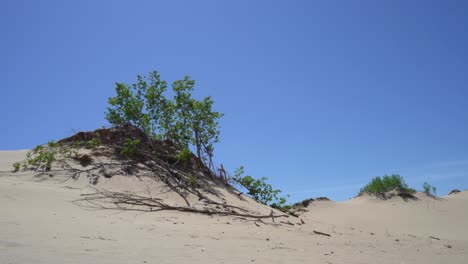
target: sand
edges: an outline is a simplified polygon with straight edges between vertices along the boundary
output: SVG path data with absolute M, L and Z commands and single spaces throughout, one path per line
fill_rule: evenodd
M 84 181 L 70 181 L 62 182 L 58 179 L 36 178 L 30 173 L 10 173 L 12 163 L 24 158 L 26 151 L 0 151 L 0 222 L 0 263 L 225 263 L 468 263 L 468 191 L 435 199 L 418 193 L 419 200 L 406 202 L 398 198 L 384 201 L 369 197 L 360 197 L 344 202 L 320 201 L 311 203 L 299 218 L 281 219 L 294 224 L 279 224 L 280 218 L 275 222 L 255 223 L 251 220 L 231 217 L 211 216 L 165 211 L 147 213 L 94 210 L 76 205 L 73 201 L 88 190 Z M 133 188 L 142 182 L 130 179 L 113 179 L 106 182 L 107 186 Z M 318 231 L 331 234 L 327 237 L 313 232 Z M 256 207 L 254 203 L 248 200 L 249 206 Z M 261 206 L 257 206 L 259 211 L 266 210 Z

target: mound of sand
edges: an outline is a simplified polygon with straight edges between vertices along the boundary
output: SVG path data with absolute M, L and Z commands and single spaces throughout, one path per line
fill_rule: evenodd
M 402 199 L 405 201 L 417 200 L 418 199 L 417 194 L 399 190 L 395 189 L 387 192 L 381 192 L 375 193 L 365 192 L 357 196 L 358 197 L 362 197 L 365 199 L 377 199 L 381 200 Z
M 251 200 L 227 183 L 225 179 L 216 175 L 209 169 L 192 153 L 183 160 L 178 156 L 181 151 L 169 141 L 164 141 L 149 139 L 142 131 L 135 127 L 131 126 L 123 128 L 100 129 L 90 132 L 80 132 L 73 136 L 58 141 L 58 145 L 50 144 L 43 146 L 43 152 L 51 152 L 56 153 L 57 159 L 51 166 L 29 165 L 26 169 L 22 168 L 22 173 L 33 174 L 36 180 L 45 180 L 57 182 L 75 181 L 74 185 L 82 188 L 86 188 L 87 192 L 82 194 L 83 198 L 74 202 L 81 206 L 96 209 L 128 210 L 146 212 L 166 210 L 184 211 L 192 213 L 230 215 L 259 219 L 278 217 L 290 217 L 285 214 Z M 130 156 L 124 154 L 125 144 L 130 141 L 137 141 L 137 150 Z M 41 154 L 32 152 L 33 158 Z
M 455 190 L 450 191 L 448 195 L 452 195 L 460 193 L 461 191 L 457 189 L 453 189 Z
M 112 177 L 99 176 L 98 182 L 92 181 L 84 174 L 75 179 L 56 171 L 52 176 L 32 171 L 12 173 L 11 163 L 24 159 L 27 151 L 0 151 L 0 248 L 0 263 L 209 263 L 430 263 L 465 263 L 468 256 L 468 191 L 436 199 L 419 193 L 415 194 L 416 200 L 405 201 L 400 196 L 385 200 L 364 195 L 345 202 L 337 202 L 313 199 L 303 206 L 306 210 L 298 218 L 256 219 L 238 216 L 211 214 L 196 214 L 172 210 L 154 211 L 102 209 L 98 206 L 111 204 L 118 201 L 107 201 L 94 208 L 76 202 L 94 191 L 94 189 L 147 196 L 174 206 L 187 206 L 179 194 L 171 190 L 164 181 L 145 176 L 144 166 L 136 164 L 138 171 L 131 175 L 122 169 L 121 160 L 83 150 L 82 154 L 92 155 L 94 165 L 104 162 L 117 163 L 116 167 L 108 167 Z M 202 185 L 208 185 L 201 192 L 211 199 L 247 210 L 252 213 L 265 214 L 272 210 L 255 202 L 220 182 L 200 175 Z M 191 207 L 212 209 L 219 205 L 207 205 L 194 194 L 186 194 Z M 91 165 L 84 167 L 77 161 L 71 161 L 74 168 L 89 169 Z M 108 153 L 109 149 L 98 149 L 97 153 Z M 182 175 L 185 169 L 174 169 Z M 127 204 L 124 209 L 132 209 Z

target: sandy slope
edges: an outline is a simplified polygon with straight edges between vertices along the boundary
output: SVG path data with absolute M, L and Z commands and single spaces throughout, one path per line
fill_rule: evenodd
M 396 198 L 389 200 L 384 200 L 368 197 L 359 197 L 343 203 L 325 202 L 317 202 L 323 204 L 312 203 L 304 217 L 311 220 L 325 222 L 339 226 L 351 226 L 374 233 L 399 235 L 434 236 L 440 238 L 463 241 L 468 241 L 468 193 L 467 191 L 458 194 L 442 197 L 436 199 L 428 196 L 422 193 L 416 193 L 419 200 L 405 202 L 400 198 Z
M 0 263 L 465 263 L 468 258 L 468 193 L 464 192 L 439 200 L 423 197 L 418 201 L 406 203 L 400 200 L 380 201 L 362 197 L 342 203 L 326 202 L 313 202 L 301 217 L 306 223 L 302 225 L 289 225 L 255 224 L 249 220 L 169 212 L 138 214 L 133 212 L 91 211 L 71 203 L 87 190 L 82 183 L 69 181 L 62 183 L 48 179 L 42 181 L 27 174 L 2 173 L 0 177 Z M 0 171 L 11 171 L 11 163 L 24 157 L 26 151 L 2 152 L 0 154 Z M 315 234 L 313 230 L 330 233 L 331 237 Z M 111 179 L 110 185 L 120 185 L 117 179 Z M 123 186 L 139 184 L 126 181 Z M 290 219 L 295 223 L 299 219 Z

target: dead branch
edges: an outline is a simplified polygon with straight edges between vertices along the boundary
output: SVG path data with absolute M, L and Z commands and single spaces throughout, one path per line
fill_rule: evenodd
M 97 209 L 132 211 L 149 212 L 164 211 L 162 210 L 173 211 L 187 212 L 210 215 L 233 216 L 257 219 L 287 217 L 289 216 L 284 214 L 280 215 L 267 214 L 269 215 L 258 215 L 250 213 L 241 213 L 228 209 L 234 206 L 229 206 L 226 208 L 221 209 L 215 208 L 198 208 L 187 206 L 176 206 L 165 203 L 160 199 L 150 197 L 146 197 L 133 194 L 119 192 L 115 192 L 93 188 L 94 192 L 87 194 L 81 194 L 84 198 L 73 201 L 76 204 L 90 208 Z
M 313 230 L 314 233 L 317 234 L 330 237 L 332 235 L 318 231 Z

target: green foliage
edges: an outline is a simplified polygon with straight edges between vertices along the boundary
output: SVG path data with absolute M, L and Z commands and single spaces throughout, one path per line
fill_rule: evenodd
M 49 141 L 47 144 L 48 147 L 51 148 L 56 148 L 60 146 L 59 143 L 53 141 Z
M 193 145 L 196 149 L 198 158 L 204 161 L 205 163 L 212 159 L 214 149 L 213 145 L 219 141 L 219 119 L 224 115 L 211 109 L 214 102 L 210 97 L 206 97 L 201 101 L 192 98 L 191 93 L 194 88 L 195 82 L 187 76 L 182 80 L 174 81 L 172 88 L 175 94 L 174 99 L 175 99 L 176 115 L 175 131 L 177 136 L 175 142 L 180 145 L 186 147 Z
M 96 133 L 95 137 L 93 138 L 89 141 L 88 140 L 87 147 L 93 150 L 96 150 L 99 146 L 103 145 L 102 144 L 99 133 Z
M 132 139 L 127 139 L 125 143 L 123 145 L 121 151 L 120 149 L 120 153 L 123 157 L 130 158 L 131 158 L 135 157 L 138 152 L 138 147 L 140 143 L 140 140 L 138 139 L 130 140 Z
M 206 163 L 213 158 L 214 143 L 219 142 L 219 119 L 224 115 L 212 110 L 213 101 L 209 96 L 200 101 L 192 98 L 192 92 L 196 83 L 187 76 L 180 80 L 174 81 L 172 85 L 174 96 L 173 100 L 166 98 L 164 94 L 167 89 L 167 82 L 161 80 L 157 71 L 153 71 L 147 77 L 137 76 L 137 83 L 131 85 L 116 83 L 116 96 L 108 99 L 110 105 L 107 109 L 106 118 L 112 125 L 117 126 L 133 125 L 143 130 L 151 137 L 159 139 L 169 139 L 182 149 L 192 146 L 196 149 L 198 158 Z
M 427 195 L 436 196 L 436 194 L 437 188 L 435 186 L 431 186 L 429 183 L 425 182 L 424 181 L 422 188 L 423 186 L 423 192 L 427 194 Z
M 33 167 L 37 169 L 41 169 L 47 171 L 51 170 L 52 164 L 56 160 L 59 153 L 58 149 L 59 145 L 51 141 L 47 144 L 47 148 L 41 145 L 36 146 L 32 151 L 27 153 L 27 158 L 23 164 L 23 168 L 26 169 L 30 167 Z
M 14 172 L 18 172 L 21 167 L 21 163 L 19 162 L 14 162 L 13 164 Z
M 287 202 L 285 197 L 281 197 L 278 203 L 274 203 L 270 204 L 271 207 L 279 210 L 285 213 L 290 213 L 291 208 L 292 210 L 292 205 L 286 205 L 286 201 Z M 294 215 L 293 213 L 292 215 Z
M 80 149 L 82 146 L 81 142 L 77 141 L 75 141 L 74 143 L 73 141 L 71 148 L 74 149 Z
M 282 191 L 278 189 L 273 189 L 271 185 L 266 182 L 269 178 L 263 177 L 260 179 L 255 179 L 249 175 L 243 176 L 244 172 L 243 166 L 240 166 L 235 172 L 234 178 L 230 179 L 239 184 L 247 190 L 248 194 L 255 200 L 263 204 L 272 206 L 279 209 L 286 204 L 286 197 L 280 197 L 279 195 Z
M 172 131 L 174 115 L 174 107 L 173 103 L 165 98 L 163 94 L 167 89 L 167 82 L 161 81 L 160 76 L 156 71 L 152 71 L 148 77 L 137 75 L 137 83 L 130 85 L 120 83 L 116 83 L 116 96 L 109 98 L 108 102 L 110 106 L 107 109 L 106 118 L 112 125 L 119 126 L 124 126 L 129 124 L 138 127 L 144 131 L 149 135 L 162 138 L 173 134 Z
M 190 150 L 188 148 L 184 148 L 183 150 L 178 153 L 177 158 L 180 161 L 186 162 L 190 160 L 192 154 Z
M 387 192 L 396 189 L 405 192 L 413 193 L 416 191 L 413 189 L 408 187 L 407 183 L 405 181 L 400 175 L 396 174 L 386 175 L 382 177 L 377 177 L 373 178 L 371 182 L 366 185 L 360 190 L 359 194 L 366 193 L 364 192 L 374 193 Z
M 64 146 L 54 141 L 50 141 L 45 145 L 39 145 L 34 148 L 26 154 L 26 159 L 22 162 L 16 162 L 12 165 L 17 172 L 22 166 L 22 169 L 27 170 L 27 169 L 38 170 L 50 171 L 54 162 L 60 159 L 76 157 L 78 155 L 78 151 L 73 147 L 68 146 Z
M 199 186 L 198 183 L 198 177 L 195 175 L 190 174 L 187 179 L 187 184 L 193 188 L 195 188 Z
M 117 97 L 109 98 L 108 103 L 115 108 L 108 108 L 108 113 L 106 114 L 106 118 L 111 124 L 119 126 L 124 126 L 128 124 L 132 124 L 144 129 L 146 132 L 149 127 L 149 123 L 143 123 L 143 121 L 148 119 L 147 114 L 142 112 L 144 102 L 133 93 L 130 86 L 120 83 L 116 83 L 116 89 Z

